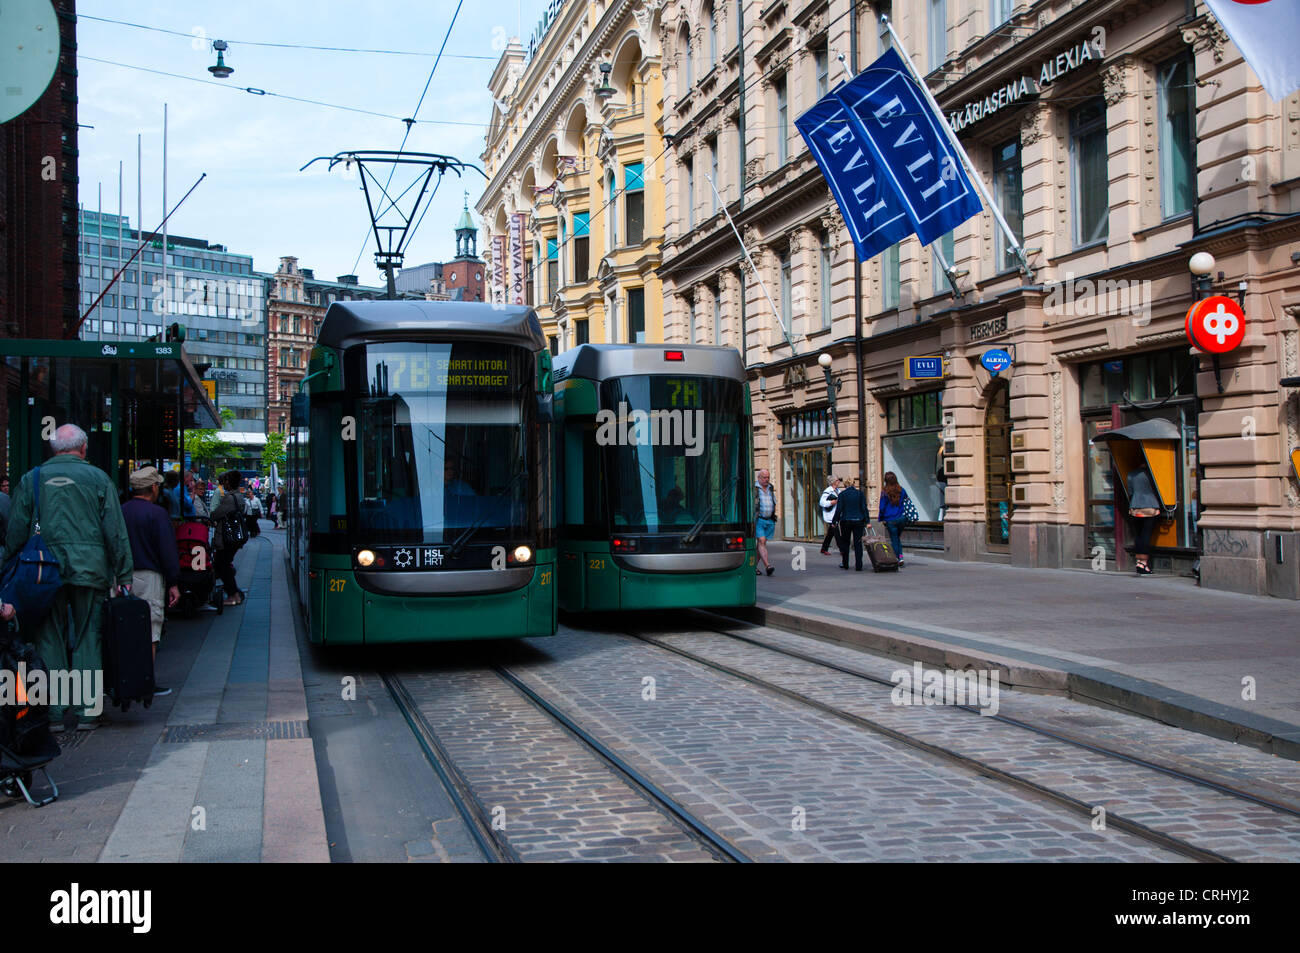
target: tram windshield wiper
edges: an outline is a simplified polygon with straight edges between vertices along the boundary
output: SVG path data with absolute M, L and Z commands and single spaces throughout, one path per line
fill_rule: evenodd
M 488 524 L 489 520 L 485 515 L 476 520 L 461 533 L 452 544 L 449 551 L 451 557 L 458 558 L 470 541 L 477 533 L 481 529 Z M 504 498 L 513 494 L 516 486 L 527 470 L 521 466 L 516 466 L 507 484 L 500 490 L 488 499 Z
M 683 545 L 693 545 L 704 525 L 711 515 L 710 504 L 706 503 L 706 508 L 704 513 L 697 521 L 683 539 Z M 725 502 L 729 497 L 741 475 L 736 474 L 719 496 L 719 500 Z M 707 476 L 707 472 L 705 482 L 707 488 Z

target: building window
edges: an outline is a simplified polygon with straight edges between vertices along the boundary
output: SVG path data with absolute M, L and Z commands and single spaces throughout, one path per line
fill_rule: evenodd
M 546 239 L 547 252 L 546 267 L 546 286 L 543 293 L 553 296 L 557 291 L 559 286 L 558 282 L 559 278 L 558 243 L 556 239 Z
M 103 304 L 105 308 L 117 308 L 117 294 L 105 294 Z
M 878 15 L 884 15 L 878 17 L 878 46 L 877 55 L 881 55 L 889 49 L 892 44 L 890 32 L 884 18 L 891 15 L 891 5 L 889 0 L 884 0 L 876 4 L 876 11 Z
M 538 302 L 535 295 L 536 285 L 534 268 L 540 260 L 540 251 L 534 242 L 532 256 L 525 263 L 526 285 L 525 292 L 526 296 L 525 300 L 533 306 L 537 306 Z
M 776 158 L 778 166 L 784 165 L 788 159 L 788 105 L 786 80 L 784 76 L 773 81 L 776 105 Z
M 722 318 L 721 291 L 720 287 L 711 288 L 712 306 L 713 344 L 720 346 L 722 343 Z
M 589 339 L 588 320 L 576 320 L 573 325 L 574 331 L 574 345 L 588 343 Z
M 697 317 L 696 310 L 696 304 L 692 293 L 692 297 L 688 298 L 687 311 L 687 320 L 688 324 L 687 333 L 687 339 L 689 343 L 696 344 L 696 321 Z
M 939 510 L 942 503 L 942 492 L 936 474 L 936 462 L 942 439 L 942 391 L 930 391 L 891 398 L 885 401 L 887 432 L 882 439 L 882 470 L 895 472 L 901 484 L 915 504 L 921 522 L 939 521 Z
M 785 442 L 830 438 L 831 434 L 829 408 L 819 408 L 790 414 L 780 418 L 780 439 Z
M 683 24 L 679 36 L 679 42 L 683 52 L 683 77 L 684 83 L 683 94 L 689 91 L 694 82 L 690 29 L 689 24 Z
M 548 336 L 548 344 L 551 355 L 554 356 L 558 355 L 559 351 L 558 336 Z
M 688 231 L 695 229 L 694 185 L 693 160 L 689 157 L 683 161 L 684 173 L 683 179 L 684 187 L 683 201 L 685 206 Z
M 709 3 L 702 12 L 706 25 L 706 35 L 708 62 L 710 68 L 717 63 L 717 36 L 713 5 Z
M 710 187 L 710 206 L 712 214 L 716 214 L 718 210 L 718 198 L 720 189 L 718 171 L 719 166 L 718 145 L 718 140 L 716 136 L 707 140 L 707 148 L 710 164 L 712 183 Z
M 618 243 L 618 231 L 616 195 L 616 180 L 614 171 L 611 169 L 607 174 L 606 180 L 607 188 L 607 247 L 613 249 Z
M 829 234 L 823 232 L 819 245 L 819 264 L 821 325 L 822 329 L 830 329 L 832 322 L 832 250 Z
M 134 296 L 123 296 L 122 303 L 122 307 L 126 309 L 137 309 L 137 298 Z
M 785 331 L 789 333 L 791 329 L 792 311 L 792 268 L 790 250 L 786 249 L 780 252 L 779 257 L 780 291 L 780 320 Z
M 815 88 L 818 101 L 826 95 L 829 89 L 829 68 L 828 51 L 824 41 L 814 50 Z
M 881 304 L 882 310 L 898 309 L 900 301 L 901 268 L 900 259 L 900 244 L 896 243 L 882 252 L 880 256 L 882 272 L 882 287 Z
M 1100 98 L 1096 98 L 1070 111 L 1071 155 L 1074 177 L 1075 235 L 1076 247 L 1103 241 L 1108 237 L 1108 213 L 1109 209 L 1105 101 Z
M 1015 0 L 991 0 L 991 10 L 990 29 L 993 30 L 1010 19 Z
M 575 283 L 583 283 L 589 279 L 589 212 L 574 213 L 573 222 L 573 245 L 574 279 Z
M 931 72 L 939 69 L 947 59 L 947 25 L 946 0 L 929 0 L 928 40 L 930 68 Z
M 954 232 L 949 232 L 940 237 L 938 244 L 937 254 L 933 256 L 933 274 L 932 289 L 934 294 L 939 295 L 951 289 L 941 263 L 940 254 L 942 257 L 942 261 L 946 261 L 949 267 L 953 265 L 955 250 Z
M 1008 226 L 1019 240 L 1023 242 L 1023 192 L 1020 144 L 1018 139 L 1014 139 L 994 148 L 994 198 Z M 1000 271 L 1016 268 L 1017 258 L 1003 231 L 995 228 L 996 244 L 996 268 Z
M 1194 126 L 1195 103 L 1193 98 L 1192 63 L 1189 55 L 1183 54 L 1162 64 L 1158 69 L 1161 126 L 1160 167 L 1162 210 L 1166 219 L 1190 211 L 1196 199 L 1196 148 Z
M 644 225 L 645 191 L 643 173 L 644 167 L 642 162 L 628 164 L 625 168 L 625 193 L 627 245 L 640 245 L 644 240 Z
M 646 339 L 645 330 L 645 300 L 644 289 L 629 289 L 627 296 L 628 318 L 628 343 L 644 343 Z

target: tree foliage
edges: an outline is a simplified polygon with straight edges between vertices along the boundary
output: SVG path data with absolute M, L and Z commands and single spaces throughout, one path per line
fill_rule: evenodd
M 190 455 L 192 466 L 197 466 L 202 462 L 209 462 L 229 455 L 233 449 L 229 443 L 221 439 L 219 430 L 210 428 L 188 429 L 184 434 L 185 451 Z M 220 412 L 223 422 L 227 424 L 235 419 L 234 410 L 224 407 Z
M 283 470 L 286 458 L 285 443 L 286 435 L 281 432 L 272 432 L 267 435 L 267 442 L 261 456 L 261 467 L 263 471 L 268 471 L 273 464 Z

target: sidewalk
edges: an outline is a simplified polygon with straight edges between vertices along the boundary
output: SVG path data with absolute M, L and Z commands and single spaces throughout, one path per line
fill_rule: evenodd
M 897 573 L 840 571 L 838 553 L 822 557 L 817 544 L 776 543 L 768 546 L 777 572 L 758 581 L 758 608 L 733 615 L 859 646 L 880 653 L 945 668 L 999 668 L 1003 684 L 1054 691 L 1147 716 L 1170 724 L 1251 745 L 1287 758 L 1300 759 L 1300 612 L 1294 602 L 1200 589 L 1189 578 L 1018 568 L 1000 564 L 948 561 L 930 551 L 905 551 L 906 568 Z M 792 570 L 794 545 L 804 546 L 805 571 Z M 1254 700 L 1243 699 L 1246 678 L 1254 679 Z
M 147 862 L 206 861 L 263 862 L 329 860 L 313 744 L 307 730 L 307 709 L 279 532 L 268 532 L 264 520 L 262 535 L 248 543 L 236 559 L 237 577 L 250 596 L 242 606 L 216 612 L 200 612 L 193 620 L 169 619 L 157 661 L 157 682 L 173 688 L 173 695 L 157 698 L 150 709 L 105 710 L 110 723 L 94 731 L 60 735 L 63 752 L 48 768 L 60 791 L 59 801 L 37 811 L 21 801 L 0 801 L 0 861 Z

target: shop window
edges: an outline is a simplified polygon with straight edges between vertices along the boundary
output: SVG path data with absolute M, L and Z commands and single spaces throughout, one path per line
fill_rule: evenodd
M 830 438 L 831 434 L 831 427 L 828 407 L 819 409 L 807 410 L 787 415 L 781 418 L 781 440 L 785 442 Z
M 942 488 L 937 479 L 938 454 L 942 444 L 942 391 L 930 391 L 887 399 L 885 408 L 887 431 L 882 440 L 882 472 L 893 471 L 915 504 L 921 521 L 940 521 L 943 501 Z
M 1161 129 L 1160 148 L 1160 170 L 1162 211 L 1165 219 L 1190 211 L 1196 199 L 1196 150 L 1194 126 L 1195 107 L 1192 78 L 1193 70 L 1191 56 L 1185 53 L 1160 65 L 1158 72 Z
M 1075 246 L 1080 247 L 1105 240 L 1108 236 L 1109 189 L 1105 100 L 1096 98 L 1070 111 L 1071 151 L 1074 185 Z

